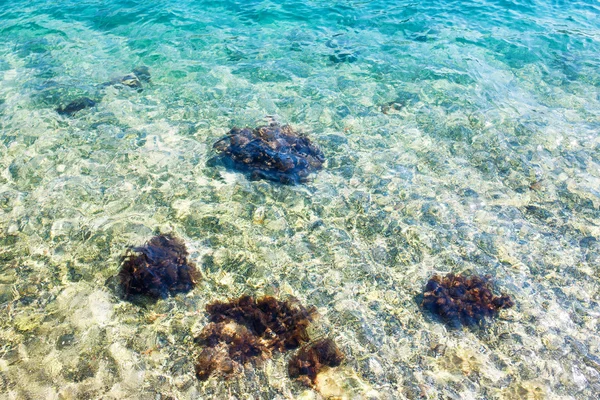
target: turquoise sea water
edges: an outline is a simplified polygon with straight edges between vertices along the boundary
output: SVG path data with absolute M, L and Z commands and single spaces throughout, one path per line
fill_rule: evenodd
M 596 1 L 256 1 L 14 1 L 0 1 L 0 398 L 15 399 L 269 399 L 338 397 L 352 399 L 593 399 L 600 391 L 600 9 Z M 278 356 L 227 380 L 197 381 L 193 364 L 199 350 L 192 340 L 207 322 L 204 305 L 244 294 L 294 296 L 304 304 L 317 306 L 320 316 L 311 327 L 311 335 L 332 337 L 346 355 L 345 363 L 322 378 L 318 390 L 308 389 L 287 378 L 287 354 Z M 209 165 L 213 143 L 234 126 L 257 126 L 274 120 L 301 130 L 324 150 L 325 168 L 304 185 L 284 186 L 265 181 L 249 181 L 244 175 Z M 142 244 L 157 232 L 173 232 L 184 240 L 205 278 L 194 291 L 142 306 L 118 300 L 107 281 L 119 271 L 119 260 L 127 246 Z M 484 329 L 450 329 L 419 309 L 418 297 L 432 273 L 490 273 L 498 290 L 510 294 L 517 304 Z M 140 65 L 149 66 L 153 79 L 142 91 L 100 85 Z M 103 99 L 97 106 L 66 118 L 54 110 L 81 96 Z

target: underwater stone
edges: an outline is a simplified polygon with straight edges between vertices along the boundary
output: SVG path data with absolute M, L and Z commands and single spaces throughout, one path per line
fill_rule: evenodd
M 554 217 L 554 215 L 549 211 L 543 208 L 532 205 L 527 205 L 529 206 L 525 206 L 525 209 L 526 213 L 540 220 L 545 221 L 546 221 Z
M 391 101 L 381 105 L 380 108 L 382 113 L 384 114 L 388 114 L 391 112 L 397 111 L 401 111 L 404 106 L 404 104 L 395 101 Z
M 60 107 L 56 109 L 58 114 L 70 116 L 77 112 L 87 108 L 95 107 L 96 102 L 86 97 L 82 97 L 71 102 L 64 107 Z
M 113 81 L 112 80 L 113 84 L 120 84 L 131 88 L 138 89 L 142 89 L 142 86 L 141 82 L 136 75 L 132 74 L 128 74 Z
M 451 273 L 443 277 L 435 275 L 428 281 L 421 306 L 425 309 L 439 316 L 447 323 L 452 326 L 457 327 L 461 324 L 469 326 L 482 324 L 486 317 L 495 317 L 499 310 L 512 307 L 514 303 L 508 295 L 494 296 L 491 291 L 490 282 L 491 277 L 487 275 L 483 277 L 477 276 L 465 277 Z
M 288 373 L 291 378 L 295 378 L 307 386 L 315 386 L 317 376 L 324 368 L 331 367 L 336 367 L 340 365 L 344 358 L 344 356 L 332 340 L 325 338 L 317 341 L 301 348 L 290 360 L 288 366 Z
M 352 63 L 358 60 L 357 54 L 353 52 L 337 51 L 333 54 L 329 56 L 329 60 L 334 63 Z
M 150 82 L 150 72 L 148 67 L 144 66 L 139 66 L 133 69 L 132 73 L 118 78 L 113 79 L 109 82 L 104 83 L 100 85 L 100 88 L 116 85 L 121 85 L 136 89 L 140 92 L 143 88 L 142 82 Z M 62 107 L 57 107 L 56 112 L 62 115 L 71 116 L 77 112 L 87 108 L 95 107 L 94 106 L 101 101 L 101 95 L 99 100 L 95 101 L 87 97 L 79 98 Z
M 358 60 L 358 53 L 352 49 L 352 43 L 340 33 L 341 34 L 335 34 L 331 39 L 326 42 L 326 46 L 330 48 L 334 49 L 333 54 L 329 54 L 329 60 L 334 63 L 345 63 L 343 62 L 352 63 Z
M 214 372 L 227 376 L 240 369 L 247 363 L 268 358 L 275 351 L 283 352 L 288 350 L 297 348 L 308 341 L 307 327 L 311 322 L 316 311 L 314 307 L 306 308 L 295 301 L 280 301 L 270 296 L 266 296 L 258 299 L 246 295 L 229 302 L 217 302 L 207 305 L 206 310 L 209 315 L 210 322 L 194 341 L 204 347 L 197 361 L 196 372 L 198 379 L 205 380 Z
M 397 96 L 395 100 L 380 105 L 380 108 L 383 114 L 387 114 L 395 112 L 400 111 L 407 106 L 414 103 L 418 102 L 420 99 L 418 95 L 410 92 L 401 91 L 397 93 Z
M 132 70 L 132 73 L 121 77 L 115 78 L 110 81 L 103 84 L 102 86 L 104 87 L 108 86 L 121 85 L 141 91 L 143 90 L 142 82 L 149 83 L 151 78 L 149 68 L 145 66 L 138 66 Z
M 597 245 L 598 241 L 595 237 L 591 236 L 587 236 L 587 237 L 582 238 L 579 242 L 580 247 L 588 249 Z
M 58 350 L 62 350 L 72 345 L 75 341 L 75 335 L 72 333 L 69 333 L 59 336 L 56 342 L 56 347 Z
M 336 112 L 336 113 L 340 118 L 344 118 L 352 113 L 349 107 L 345 105 L 341 105 L 335 108 Z
M 469 197 L 478 198 L 479 196 L 477 192 L 470 188 L 467 188 L 463 190 L 463 197 Z
M 143 295 L 156 298 L 165 298 L 170 294 L 191 291 L 199 279 L 200 274 L 195 265 L 187 260 L 188 254 L 185 245 L 181 240 L 170 235 L 159 235 L 154 237 L 143 246 L 130 249 L 124 257 L 119 275 L 121 291 L 126 299 L 133 295 Z
M 322 151 L 307 138 L 300 135 L 289 126 L 281 126 L 277 123 L 252 129 L 248 128 L 233 128 L 226 136 L 215 143 L 213 147 L 219 154 L 219 158 L 226 167 L 249 172 L 251 179 L 267 179 L 289 184 L 295 184 L 307 181 L 307 177 L 311 172 L 315 172 L 321 169 L 325 159 Z
M 68 380 L 76 383 L 81 382 L 89 378 L 93 378 L 97 372 L 98 368 L 98 363 L 93 362 L 91 358 L 84 356 L 82 356 L 76 365 L 66 366 L 63 370 L 63 376 Z
M 138 81 L 146 82 L 146 83 L 150 82 L 151 76 L 150 71 L 148 67 L 143 65 L 141 66 L 135 67 L 132 71 L 135 76 L 140 80 Z

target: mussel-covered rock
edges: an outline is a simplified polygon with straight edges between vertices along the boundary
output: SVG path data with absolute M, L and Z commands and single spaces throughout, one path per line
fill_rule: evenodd
M 206 380 L 214 371 L 226 376 L 242 368 L 244 364 L 270 357 L 273 351 L 283 352 L 288 350 L 297 348 L 308 341 L 307 327 L 312 320 L 315 311 L 313 307 L 307 309 L 295 301 L 281 301 L 269 296 L 256 299 L 250 296 L 243 296 L 238 299 L 228 302 L 217 302 L 207 305 L 206 309 L 209 315 L 210 322 L 202 331 L 195 341 L 204 347 L 197 361 L 196 374 L 200 380 Z
M 123 258 L 121 269 L 118 275 L 123 296 L 127 298 L 133 295 L 143 295 L 155 298 L 165 298 L 170 294 L 191 291 L 200 278 L 200 274 L 193 263 L 187 260 L 188 254 L 184 243 L 176 237 L 166 234 L 162 234 L 154 237 L 144 245 L 139 247 L 132 247 Z
M 338 367 L 345 358 L 333 340 L 326 338 L 304 346 L 290 359 L 288 366 L 289 377 L 298 379 L 298 380 L 308 386 L 312 386 L 316 383 L 317 375 L 324 369 L 328 367 Z
M 81 110 L 88 108 L 94 107 L 97 103 L 95 101 L 87 97 L 82 97 L 70 102 L 65 106 L 57 107 L 56 111 L 58 114 L 70 116 Z
M 226 136 L 215 143 L 214 148 L 219 154 L 219 159 L 228 167 L 250 173 L 251 179 L 267 179 L 284 183 L 296 184 L 306 181 L 309 174 L 321 169 L 325 159 L 322 151 L 307 138 L 298 134 L 289 125 L 281 126 L 277 124 L 272 124 L 253 129 L 249 128 L 233 128 Z
M 514 303 L 508 295 L 494 296 L 491 289 L 490 276 L 474 276 L 466 277 L 459 275 L 449 274 L 443 277 L 434 275 L 427 283 L 422 304 L 423 308 L 439 316 L 450 325 L 456 327 L 461 324 L 469 326 L 483 323 L 486 317 L 495 317 L 499 310 L 512 307 Z

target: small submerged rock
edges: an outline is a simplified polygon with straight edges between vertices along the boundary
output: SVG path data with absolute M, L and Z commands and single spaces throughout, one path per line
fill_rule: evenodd
M 149 83 L 151 79 L 150 69 L 146 66 L 142 65 L 141 66 L 135 67 L 132 71 L 135 76 L 141 81 L 147 83 Z
M 316 382 L 318 374 L 323 370 L 329 367 L 338 367 L 345 358 L 333 340 L 325 338 L 305 346 L 300 349 L 290 360 L 288 366 L 288 372 L 290 377 L 298 380 L 302 383 L 308 386 L 314 386 Z
M 219 158 L 226 167 L 251 173 L 250 174 L 251 179 L 267 179 L 283 183 L 296 184 L 307 181 L 308 175 L 321 169 L 325 160 L 322 151 L 307 138 L 298 134 L 289 125 L 281 126 L 274 123 L 267 126 L 262 126 L 254 129 L 248 128 L 233 128 L 226 136 L 215 143 L 213 147 L 219 154 Z
M 136 75 L 132 74 L 130 74 L 120 77 L 114 79 L 109 82 L 109 85 L 121 85 L 126 86 L 130 88 L 137 89 L 142 89 L 142 84 L 141 82 Z
M 334 63 L 336 64 L 343 63 L 352 63 L 358 60 L 357 53 L 349 51 L 344 51 L 336 50 L 334 54 L 329 55 L 329 60 Z
M 335 64 L 344 63 L 353 63 L 358 60 L 358 51 L 354 50 L 352 43 L 344 34 L 340 33 L 333 35 L 333 37 L 326 42 L 326 46 L 333 49 L 333 54 L 328 55 L 329 60 Z
M 133 69 L 132 73 L 124 76 L 113 79 L 109 82 L 104 83 L 100 85 L 100 88 L 104 88 L 110 86 L 120 85 L 135 89 L 139 91 L 143 90 L 143 86 L 142 82 L 149 83 L 151 78 L 149 68 L 145 66 L 139 66 Z M 72 116 L 76 113 L 87 108 L 91 108 L 97 105 L 97 103 L 101 101 L 103 95 L 99 95 L 98 101 L 87 97 L 81 97 L 70 102 L 65 106 L 56 107 L 56 112 L 61 115 L 68 116 Z
M 192 290 L 200 278 L 200 273 L 193 262 L 187 261 L 188 253 L 183 241 L 171 235 L 163 234 L 154 237 L 143 246 L 131 248 L 123 258 L 121 269 L 118 275 L 123 296 L 127 299 L 134 295 L 142 295 L 157 298 L 166 298 L 170 294 L 185 292 Z
M 95 101 L 87 97 L 83 97 L 75 100 L 69 103 L 65 106 L 58 107 L 56 110 L 57 114 L 64 115 L 70 116 L 81 110 L 88 108 L 94 107 L 97 103 Z
M 427 283 L 422 304 L 423 308 L 439 316 L 447 323 L 452 326 L 457 327 L 461 324 L 469 326 L 482 324 L 486 317 L 493 317 L 497 315 L 499 310 L 512 307 L 514 303 L 508 295 L 494 296 L 491 290 L 490 276 L 475 276 L 466 277 L 450 273 L 444 277 L 434 275 Z
M 214 372 L 227 376 L 242 369 L 244 364 L 268 358 L 275 351 L 284 352 L 288 350 L 297 348 L 309 340 L 307 329 L 316 311 L 314 307 L 306 308 L 296 301 L 280 301 L 270 296 L 266 296 L 258 299 L 246 295 L 229 302 L 217 302 L 207 305 L 206 310 L 209 315 L 210 322 L 202 331 L 195 341 L 204 347 L 197 361 L 196 372 L 198 379 L 205 380 Z
M 380 105 L 381 112 L 384 114 L 391 114 L 400 111 L 412 103 L 419 101 L 419 96 L 413 93 L 401 91 L 397 95 L 395 100 Z
M 148 67 L 144 66 L 138 66 L 132 70 L 132 73 L 119 77 L 114 78 L 114 79 L 101 85 L 103 87 L 120 85 L 135 89 L 139 91 L 143 91 L 143 86 L 142 82 L 149 83 L 151 77 L 150 72 Z
M 57 341 L 56 342 L 56 347 L 58 350 L 62 350 L 68 347 L 72 346 L 75 341 L 75 337 L 74 333 L 67 333 L 58 337 Z
M 385 114 L 389 114 L 396 111 L 401 111 L 404 106 L 404 104 L 396 101 L 392 101 L 381 105 L 380 108 L 382 113 Z

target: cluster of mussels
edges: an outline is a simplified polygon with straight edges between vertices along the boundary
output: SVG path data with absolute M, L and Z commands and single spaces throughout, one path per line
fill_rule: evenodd
M 449 274 L 443 277 L 435 275 L 427 282 L 421 307 L 439 316 L 450 325 L 456 327 L 461 324 L 469 326 L 478 325 L 484 322 L 486 317 L 495 317 L 499 310 L 512 307 L 514 303 L 508 295 L 494 296 L 491 289 L 490 276 L 474 276 L 466 277 L 459 275 Z
M 309 174 L 321 169 L 325 159 L 322 151 L 307 138 L 298 134 L 288 125 L 283 126 L 273 123 L 267 126 L 261 126 L 254 129 L 248 128 L 232 128 L 227 136 L 217 141 L 213 146 L 219 154 L 218 159 L 228 168 L 235 169 L 249 173 L 251 179 L 266 179 L 283 183 L 294 184 L 305 182 Z
M 206 380 L 214 371 L 224 377 L 242 369 L 244 365 L 266 359 L 276 352 L 285 352 L 299 347 L 309 342 L 307 329 L 316 312 L 314 307 L 306 308 L 294 300 L 281 301 L 269 296 L 255 299 L 249 295 L 229 302 L 216 302 L 206 306 L 210 321 L 194 341 L 204 347 L 196 363 L 196 375 L 201 380 Z M 187 260 L 188 253 L 184 243 L 174 236 L 162 234 L 152 238 L 143 246 L 130 248 L 122 260 L 121 269 L 118 275 L 122 295 L 126 299 L 141 295 L 153 298 L 165 298 L 172 294 L 187 292 L 193 289 L 200 278 L 200 273 L 194 264 Z M 343 359 L 343 355 L 331 339 L 322 339 L 302 348 L 289 362 L 289 375 L 308 385 L 314 384 L 317 375 L 323 368 L 338 366 Z
M 243 296 L 238 299 L 227 302 L 217 302 L 207 305 L 206 310 L 211 321 L 194 341 L 204 347 L 198 359 L 196 366 L 196 375 L 201 380 L 206 380 L 214 371 L 225 377 L 242 369 L 245 364 L 266 359 L 274 352 L 283 352 L 297 348 L 310 341 L 306 328 L 312 320 L 316 310 L 312 307 L 307 309 L 296 301 L 281 301 L 269 296 L 256 299 L 250 296 Z M 314 384 L 317 375 L 322 368 L 338 366 L 344 357 L 332 340 L 322 339 L 311 345 L 305 346 L 290 360 L 289 367 L 290 376 L 306 384 Z
M 143 90 L 143 86 L 142 82 L 149 83 L 151 78 L 149 68 L 146 66 L 139 66 L 133 69 L 132 73 L 124 76 L 113 79 L 100 85 L 100 88 L 104 88 L 110 86 L 123 86 L 135 89 L 139 91 Z M 101 94 L 98 99 L 94 100 L 87 97 L 78 98 L 72 101 L 65 106 L 61 106 L 56 109 L 56 112 L 62 115 L 70 116 L 84 109 L 94 107 L 97 103 L 101 101 L 102 97 Z

